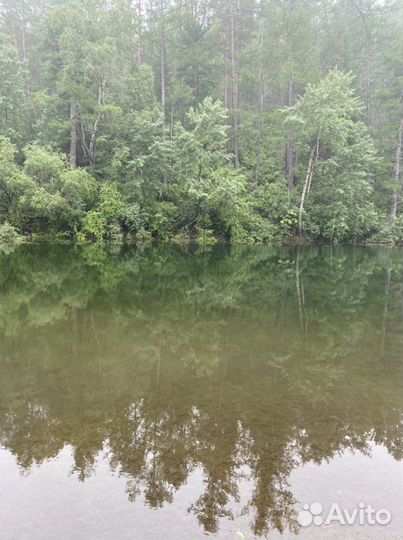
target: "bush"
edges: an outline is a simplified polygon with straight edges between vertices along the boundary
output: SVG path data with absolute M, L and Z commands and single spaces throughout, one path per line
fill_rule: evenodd
M 399 216 L 394 224 L 392 224 L 388 221 L 385 221 L 378 232 L 369 239 L 368 243 L 386 244 L 393 245 L 399 244 L 399 245 L 403 244 L 403 216 Z
M 106 229 L 106 224 L 104 216 L 100 212 L 96 211 L 91 211 L 85 216 L 83 228 L 83 232 L 87 235 L 99 242 L 103 241 Z
M 162 239 L 166 239 L 174 233 L 176 229 L 178 220 L 178 208 L 172 202 L 160 201 L 154 206 L 152 215 L 151 226 L 152 233 L 157 237 Z
M 117 242 L 121 242 L 123 239 L 122 230 L 120 226 L 117 222 L 112 222 L 107 225 L 105 231 L 105 239 L 110 241 Z
M 0 225 L 0 251 L 7 252 L 11 251 L 16 246 L 22 242 L 22 237 L 17 230 L 17 229 L 7 222 Z
M 122 197 L 118 190 L 117 185 L 113 183 L 107 183 L 102 186 L 100 190 L 98 209 L 88 212 L 84 219 L 83 227 L 82 231 L 96 241 L 101 242 L 106 239 L 113 240 L 122 240 L 122 230 L 120 224 L 124 207 Z
M 147 229 L 148 216 L 146 212 L 140 208 L 138 204 L 134 203 L 126 206 L 125 207 L 122 213 L 122 226 L 123 230 L 126 234 L 128 233 L 133 240 L 142 241 L 150 239 L 151 233 Z
M 196 227 L 197 238 L 196 239 L 197 243 L 201 245 L 210 245 L 216 243 L 217 241 L 216 237 L 215 237 L 212 229 L 208 229 L 201 227 Z

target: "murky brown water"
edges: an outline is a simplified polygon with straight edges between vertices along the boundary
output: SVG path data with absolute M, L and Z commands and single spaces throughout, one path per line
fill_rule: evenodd
M 23 246 L 14 253 L 0 256 L 0 540 L 201 539 L 207 533 L 218 538 L 247 538 L 254 537 L 316 539 L 397 539 L 403 536 L 403 255 L 402 249 L 221 247 L 202 250 L 162 247 L 101 249 L 95 246 L 74 249 L 66 246 Z M 386 525 L 325 523 L 303 527 L 298 522 L 298 512 L 313 501 L 322 503 L 324 519 L 333 502 L 350 512 L 362 503 L 391 513 L 391 521 Z

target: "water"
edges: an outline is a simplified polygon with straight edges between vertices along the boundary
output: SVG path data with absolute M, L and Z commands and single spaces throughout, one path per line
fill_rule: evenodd
M 403 529 L 403 378 L 403 253 L 402 249 L 328 248 L 218 247 L 203 249 L 171 247 L 117 248 L 49 246 L 21 246 L 15 253 L 0 256 L 0 540 L 202 539 L 206 533 L 218 538 L 248 538 L 255 537 L 327 539 L 401 538 Z M 361 502 L 390 511 L 392 518 L 388 525 L 329 525 L 300 527 L 296 513 L 312 502 L 321 502 L 324 516 L 332 502 L 351 510 Z

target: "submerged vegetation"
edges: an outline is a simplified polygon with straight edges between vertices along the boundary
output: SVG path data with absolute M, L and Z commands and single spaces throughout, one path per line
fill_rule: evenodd
M 362 241 L 403 243 L 402 181 L 401 174 L 403 119 L 402 4 L 394 0 L 349 2 L 248 0 L 240 2 L 229 0 L 145 0 L 134 3 L 119 0 L 111 2 L 36 0 L 18 3 L 6 0 L 0 11 L 0 243 L 8 246 L 23 236 L 47 235 L 79 242 L 163 239 L 192 240 L 207 244 L 220 240 L 232 242 L 333 242 Z

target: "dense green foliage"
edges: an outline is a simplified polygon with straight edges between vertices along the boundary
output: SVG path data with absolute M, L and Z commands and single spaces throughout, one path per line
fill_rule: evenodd
M 80 241 L 171 239 L 211 243 L 218 239 L 234 242 L 292 241 L 298 238 L 329 242 L 364 240 L 403 242 L 403 216 L 401 167 L 403 128 L 403 81 L 402 4 L 394 0 L 378 3 L 373 0 L 345 1 L 275 0 L 146 0 L 130 1 L 54 0 L 4 1 L 0 13 L 0 222 L 12 226 L 22 235 L 50 234 Z

